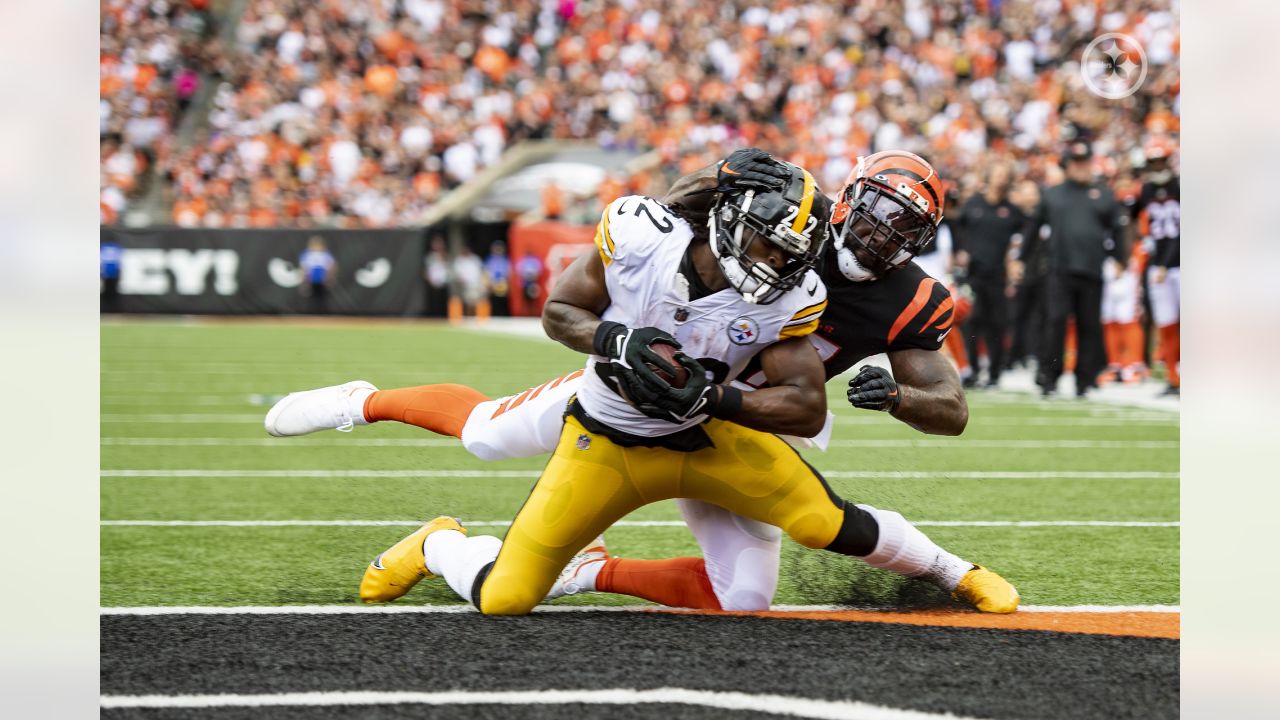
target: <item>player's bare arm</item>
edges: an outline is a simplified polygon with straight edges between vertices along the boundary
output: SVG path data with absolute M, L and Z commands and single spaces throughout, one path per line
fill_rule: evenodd
M 765 190 L 782 188 L 789 174 L 785 166 L 764 151 L 754 148 L 743 148 L 732 153 L 725 159 L 695 171 L 681 178 L 674 183 L 662 200 L 664 204 L 685 207 L 697 214 L 708 212 L 714 202 L 716 192 L 751 189 Z
M 574 350 L 584 353 L 593 353 L 593 339 L 601 323 L 601 315 L 611 302 L 606 285 L 603 262 L 595 252 L 583 254 L 566 269 L 552 290 L 544 307 L 542 318 L 543 327 L 548 336 Z
M 967 425 L 968 415 L 967 403 L 959 377 L 953 365 L 940 352 L 920 349 L 906 349 L 889 353 L 888 357 L 898 389 L 899 399 L 897 408 L 890 412 L 897 419 L 924 433 L 939 435 L 960 435 Z
M 735 423 L 761 431 L 807 437 L 818 434 L 824 425 L 827 407 L 824 387 L 825 379 L 824 368 L 811 343 L 804 336 L 781 341 L 763 350 L 760 355 L 762 367 L 769 382 L 768 387 L 744 394 L 741 410 L 732 419 Z
M 602 259 L 597 253 L 586 253 L 573 262 L 558 281 L 545 306 L 542 317 L 544 329 L 549 337 L 579 352 L 604 356 L 621 363 L 614 371 L 633 369 L 641 373 L 650 373 L 649 364 L 671 372 L 677 370 L 648 346 L 654 342 L 665 342 L 676 348 L 680 345 L 669 334 L 656 328 L 629 329 L 618 323 L 602 321 L 601 315 L 610 304 Z M 624 372 L 623 382 L 630 380 Z

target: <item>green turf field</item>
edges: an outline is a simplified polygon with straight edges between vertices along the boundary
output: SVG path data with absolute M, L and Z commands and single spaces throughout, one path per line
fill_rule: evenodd
M 102 326 L 101 371 L 101 602 L 102 606 L 328 604 L 356 602 L 356 587 L 367 561 L 412 529 L 407 526 L 155 526 L 119 524 L 140 521 L 411 521 L 446 513 L 474 521 L 510 521 L 545 459 L 482 463 L 456 444 L 416 428 L 387 424 L 289 439 L 267 437 L 261 419 L 278 395 L 363 378 L 381 387 L 460 381 L 495 396 L 523 390 L 581 366 L 582 357 L 550 342 L 421 324 L 169 322 L 106 322 Z M 1024 394 L 972 394 L 969 428 L 961 438 L 926 437 L 882 414 L 848 408 L 839 381 L 829 384 L 831 408 L 839 417 L 832 450 L 805 454 L 844 498 L 898 510 L 913 521 L 1109 521 L 1113 526 L 1026 526 L 926 525 L 921 529 L 953 551 L 998 570 L 1018 586 L 1027 605 L 1178 604 L 1178 528 L 1166 525 L 1178 521 L 1178 422 L 1174 414 L 1067 400 L 1045 403 Z M 777 603 L 906 605 L 937 602 L 941 594 L 844 558 L 801 548 L 787 539 Z M 696 553 L 696 545 L 683 527 L 618 527 L 607 533 L 611 552 L 636 558 Z M 459 602 L 438 580 L 424 583 L 400 603 Z M 679 520 L 671 502 L 644 507 L 627 520 Z M 620 596 L 593 594 L 557 602 L 596 604 L 637 602 Z M 361 477 L 323 477 L 334 470 L 363 471 Z M 468 478 L 430 476 L 468 470 Z M 319 477 L 289 476 L 305 470 L 322 471 Z M 501 525 L 475 529 L 502 534 Z

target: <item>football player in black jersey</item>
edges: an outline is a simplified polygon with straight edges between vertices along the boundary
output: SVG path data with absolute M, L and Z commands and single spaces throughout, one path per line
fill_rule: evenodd
M 925 433 L 959 435 L 967 423 L 968 411 L 959 376 L 950 362 L 937 351 L 951 329 L 954 302 L 949 291 L 910 260 L 932 241 L 943 212 L 942 185 L 931 165 L 911 153 L 892 151 L 861 158 L 836 198 L 831 217 L 831 241 L 819 262 L 819 273 L 827 287 L 829 302 L 816 332 L 808 335 L 823 360 L 826 379 L 839 375 L 873 354 L 886 353 L 892 370 L 867 365 L 848 383 L 847 398 L 854 407 L 885 412 Z M 609 558 L 602 546 L 586 548 L 567 565 L 548 597 L 593 590 L 630 594 L 664 604 L 697 608 L 745 610 L 767 609 L 776 588 L 781 531 L 702 502 L 698 507 L 679 507 L 706 557 L 657 560 Z M 328 428 L 345 429 L 381 420 L 397 420 L 461 439 L 469 452 L 482 459 L 528 457 L 543 452 L 534 427 L 551 415 L 544 407 L 558 402 L 557 419 L 578 372 L 510 397 L 491 401 L 469 387 L 439 384 L 379 392 L 363 380 L 288 396 L 288 412 L 271 412 L 266 423 L 272 435 L 300 435 Z M 859 557 L 870 565 L 933 582 L 982 612 L 1014 612 L 1020 599 L 1015 588 L 996 573 L 963 560 L 936 545 L 897 512 L 858 505 L 875 518 L 878 529 L 871 554 Z M 778 188 L 788 170 L 763 151 L 749 148 L 679 180 L 662 202 L 699 232 L 718 194 L 730 190 Z M 369 412 L 383 395 L 404 401 L 396 413 Z M 755 362 L 736 379 L 759 386 L 765 377 Z
M 1161 357 L 1164 361 L 1168 385 L 1163 394 L 1177 396 L 1180 391 L 1180 182 L 1169 163 L 1176 146 L 1167 138 L 1158 136 L 1148 141 L 1144 149 L 1146 160 L 1143 183 L 1134 209 L 1144 241 L 1151 244 L 1151 254 L 1146 278 L 1153 318 L 1159 332 Z
M 949 290 L 910 260 L 932 241 L 943 210 L 943 186 L 934 169 L 920 157 L 901 151 L 885 151 L 861 159 L 838 195 L 832 217 L 832 240 L 818 269 L 828 289 L 828 306 L 811 340 L 822 356 L 829 380 L 871 356 L 886 353 L 892 373 L 878 366 L 866 366 L 849 382 L 847 398 L 854 407 L 887 412 L 923 433 L 958 436 L 967 425 L 968 409 L 960 379 L 953 365 L 938 351 L 952 327 L 953 301 Z M 668 205 L 703 213 L 719 187 L 754 183 L 768 188 L 781 184 L 782 165 L 759 149 L 735 151 L 726 162 L 697 171 L 677 181 L 664 200 Z M 758 385 L 764 377 L 755 363 L 740 376 L 748 384 Z

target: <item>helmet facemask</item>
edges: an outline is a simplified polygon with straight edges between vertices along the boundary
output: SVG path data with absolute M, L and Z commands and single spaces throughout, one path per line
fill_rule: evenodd
M 838 203 L 832 216 L 833 242 L 836 249 L 839 268 L 846 278 L 857 282 L 876 279 L 908 263 L 932 242 L 936 234 L 936 225 L 928 215 L 908 199 L 912 191 L 904 186 L 895 190 L 873 180 L 864 180 L 845 187 L 846 196 Z
M 772 303 L 801 282 L 808 270 L 815 266 L 825 244 L 826 224 L 815 212 L 805 211 L 801 231 L 785 220 L 798 217 L 797 206 L 788 202 L 781 193 L 749 190 L 741 194 L 733 193 L 722 195 L 709 213 L 708 222 L 711 248 L 727 281 L 747 302 L 762 305 Z M 749 251 L 756 239 L 784 250 L 787 261 L 781 268 L 770 267 L 767 263 L 753 259 Z M 767 219 L 781 219 L 771 225 Z

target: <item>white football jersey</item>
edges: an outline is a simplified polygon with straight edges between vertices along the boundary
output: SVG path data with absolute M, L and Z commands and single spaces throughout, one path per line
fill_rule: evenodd
M 806 336 L 814 331 L 827 304 L 827 291 L 816 273 L 810 269 L 800 284 L 769 305 L 748 304 L 732 287 L 695 300 L 689 300 L 689 285 L 678 269 L 694 234 L 688 224 L 660 203 L 648 197 L 626 196 L 612 202 L 605 210 L 594 237 L 605 269 L 605 277 L 611 303 L 601 317 L 633 328 L 655 327 L 670 333 L 682 346 L 682 353 L 699 360 L 718 383 L 737 376 L 756 353 L 783 338 Z M 649 437 L 671 434 L 704 421 L 705 414 L 680 424 L 645 416 L 626 401 L 601 379 L 593 367 L 608 359 L 594 355 L 588 361 L 577 398 L 588 414 L 602 423 L 631 434 Z

